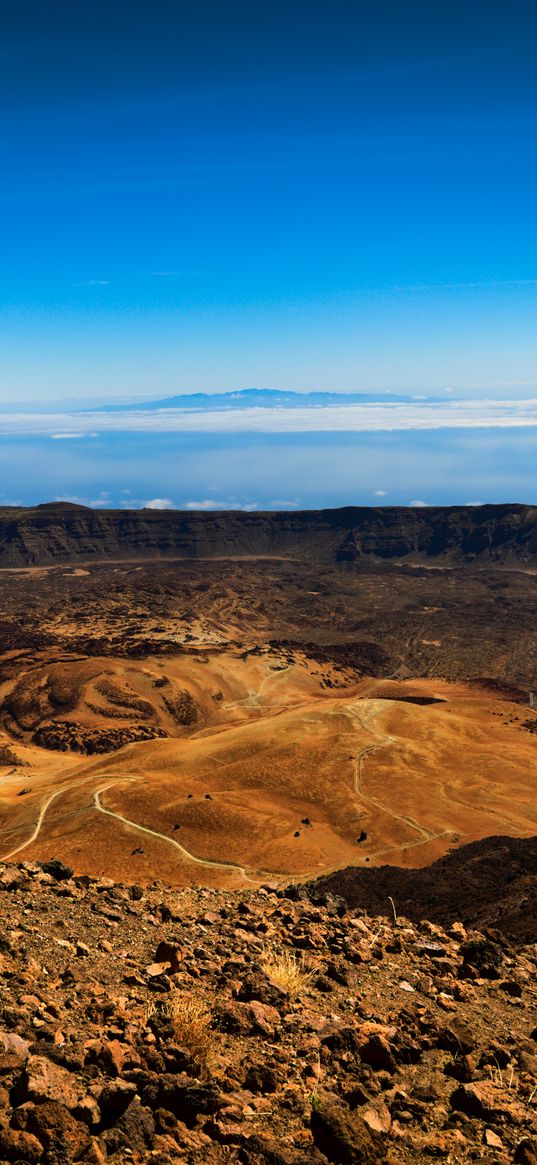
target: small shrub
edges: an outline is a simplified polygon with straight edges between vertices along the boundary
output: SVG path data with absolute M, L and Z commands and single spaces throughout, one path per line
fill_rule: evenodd
M 214 1032 L 212 1027 L 213 1017 L 211 1009 L 207 1002 L 198 996 L 188 994 L 175 990 L 171 994 L 167 1003 L 167 1007 L 173 1027 L 175 1038 L 180 1047 L 189 1053 L 201 1069 L 205 1068 L 209 1065 L 214 1048 Z
M 266 975 L 276 984 L 288 993 L 291 998 L 296 997 L 311 984 L 315 973 L 313 969 L 308 968 L 303 955 L 298 956 L 292 951 L 285 949 L 277 951 L 267 951 L 261 963 L 262 968 Z

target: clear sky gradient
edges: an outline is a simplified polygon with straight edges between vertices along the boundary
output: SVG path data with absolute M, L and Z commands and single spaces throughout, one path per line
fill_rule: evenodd
M 185 3 L 178 0 L 20 0 L 0 7 L 0 297 L 0 396 L 2 400 L 144 396 L 258 386 L 346 390 L 462 387 L 478 395 L 519 396 L 537 386 L 537 198 L 537 9 L 533 0 L 360 0 Z

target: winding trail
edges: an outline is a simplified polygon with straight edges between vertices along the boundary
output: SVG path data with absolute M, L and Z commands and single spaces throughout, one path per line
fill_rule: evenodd
M 127 781 L 137 781 L 142 778 L 135 776 L 119 776 L 117 779 L 95 790 L 93 794 L 93 805 L 98 812 L 115 819 L 124 825 L 168 843 L 181 853 L 184 859 L 192 864 L 229 871 L 238 874 L 248 882 L 253 880 L 246 874 L 246 869 L 239 864 L 199 858 L 188 850 L 174 839 L 131 820 L 104 807 L 100 798 L 105 791 Z M 97 778 L 95 773 L 79 782 L 60 788 L 48 796 L 42 803 L 33 831 L 24 841 L 0 858 L 2 862 L 9 861 L 37 840 L 41 831 L 48 810 L 53 802 L 63 794 L 68 793 Z
M 289 664 L 284 667 L 280 667 L 276 669 L 271 669 L 264 677 L 257 691 L 252 692 L 244 699 L 237 701 L 231 703 L 227 701 L 222 704 L 223 710 L 230 711 L 240 707 L 249 707 L 254 708 L 257 706 L 262 693 L 267 683 L 290 670 L 292 665 Z
M 330 711 L 332 715 L 342 715 L 348 719 L 355 749 L 357 725 L 372 738 L 354 757 L 354 793 L 361 803 L 410 829 L 415 836 L 412 840 L 390 845 L 368 853 L 368 858 L 375 861 L 389 854 L 401 854 L 405 851 L 445 838 L 464 837 L 460 830 L 446 829 L 436 833 L 407 814 L 399 812 L 364 789 L 366 760 L 382 749 L 399 743 L 397 738 L 380 730 L 375 720 L 391 701 L 365 696 L 356 698 L 338 700 Z M 200 867 L 229 872 L 254 885 L 254 878 L 278 876 L 273 870 L 265 874 L 256 870 L 249 875 L 246 868 L 238 863 L 198 857 L 172 837 L 130 819 L 104 805 L 102 799 L 104 792 L 126 782 L 138 782 L 144 778 L 140 774 L 124 773 L 99 786 L 99 773 L 95 773 L 63 786 L 45 796 L 29 836 L 1 857 L 0 861 L 10 861 L 38 840 L 49 809 L 64 794 L 68 794 L 91 782 L 94 787 L 89 792 L 89 800 L 75 809 L 76 813 L 91 809 L 113 819 L 124 828 L 134 830 L 172 846 L 181 856 L 184 862 Z M 263 678 L 257 691 L 252 691 L 244 700 L 224 704 L 226 710 L 242 707 L 255 708 L 266 686 L 291 669 L 289 665 L 276 671 L 269 670 Z M 505 818 L 498 812 L 489 808 L 481 811 L 517 830 L 520 825 Z M 226 768 L 231 762 L 201 753 L 210 765 Z M 475 807 L 459 798 L 454 798 L 456 803 L 471 810 Z M 270 716 L 281 714 L 281 707 L 271 707 Z M 304 701 L 303 708 L 304 712 L 311 701 Z M 214 733 L 202 731 L 200 737 Z
M 371 716 L 380 711 L 376 706 L 378 701 L 372 700 L 368 702 L 373 705 L 368 714 L 364 715 L 355 707 L 349 710 L 351 716 L 358 720 L 362 728 L 375 738 L 375 742 L 362 749 L 356 758 L 354 784 L 356 793 L 362 800 L 393 819 L 406 825 L 418 833 L 421 842 L 410 844 L 419 844 L 434 840 L 440 835 L 434 833 L 408 815 L 398 813 L 393 809 L 385 805 L 376 798 L 370 794 L 366 794 L 363 789 L 363 766 L 365 759 L 389 744 L 397 744 L 396 738 L 390 735 L 379 732 L 371 723 Z M 408 847 L 403 845 L 397 848 L 403 849 Z
M 32 833 L 26 840 L 7 854 L 3 855 L 0 859 L 3 862 L 11 860 L 17 854 L 32 844 L 38 837 L 48 809 L 54 800 L 58 798 L 63 793 L 79 787 L 87 781 L 94 778 L 85 778 L 85 780 L 74 785 L 69 786 L 65 788 L 60 788 L 46 798 L 40 809 L 36 824 Z
M 101 800 L 101 795 L 109 789 L 122 782 L 140 779 L 133 777 L 123 777 L 94 791 L 94 805 L 97 811 L 145 834 L 167 843 L 177 849 L 186 860 L 194 864 L 239 873 L 246 881 L 251 881 L 246 872 L 245 868 L 235 863 L 200 858 L 194 855 L 178 842 L 166 835 L 134 822 L 120 814 L 104 807 Z

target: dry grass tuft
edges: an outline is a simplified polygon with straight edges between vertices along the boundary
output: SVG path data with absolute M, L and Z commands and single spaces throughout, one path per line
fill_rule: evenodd
M 166 1009 L 169 1014 L 173 1025 L 176 1041 L 185 1051 L 189 1052 L 193 1059 L 200 1068 L 207 1068 L 214 1052 L 214 1032 L 212 1028 L 213 1019 L 212 1010 L 206 1001 L 198 996 L 183 993 L 175 989 L 170 995 Z
M 269 978 L 278 986 L 285 990 L 291 998 L 296 997 L 311 984 L 315 974 L 315 970 L 308 967 L 303 955 L 298 956 L 292 951 L 285 949 L 279 950 L 270 950 L 266 952 L 261 962 L 262 969 Z

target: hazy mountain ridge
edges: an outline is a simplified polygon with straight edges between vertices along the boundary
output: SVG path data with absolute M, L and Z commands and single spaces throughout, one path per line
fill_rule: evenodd
M 408 403 L 412 401 L 426 399 L 430 403 L 444 398 L 386 392 L 368 393 L 325 392 L 319 391 L 305 392 L 254 388 L 220 393 L 205 393 L 179 394 L 157 400 L 101 406 L 94 411 L 107 412 L 165 409 L 200 409 L 204 410 L 243 409 L 255 407 L 268 408 L 310 408 L 340 405 L 379 403 Z
M 521 505 L 410 508 L 396 507 L 363 507 L 287 512 L 207 512 L 139 510 L 95 510 L 66 503 L 51 503 L 31 508 L 5 507 L 0 509 L 0 566 L 9 567 L 43 565 L 87 559 L 99 560 L 139 557 L 174 557 L 197 558 L 282 556 L 312 562 L 343 563 L 372 560 L 405 559 L 413 563 L 437 561 L 441 564 L 473 562 L 531 565 L 537 562 L 537 507 Z

